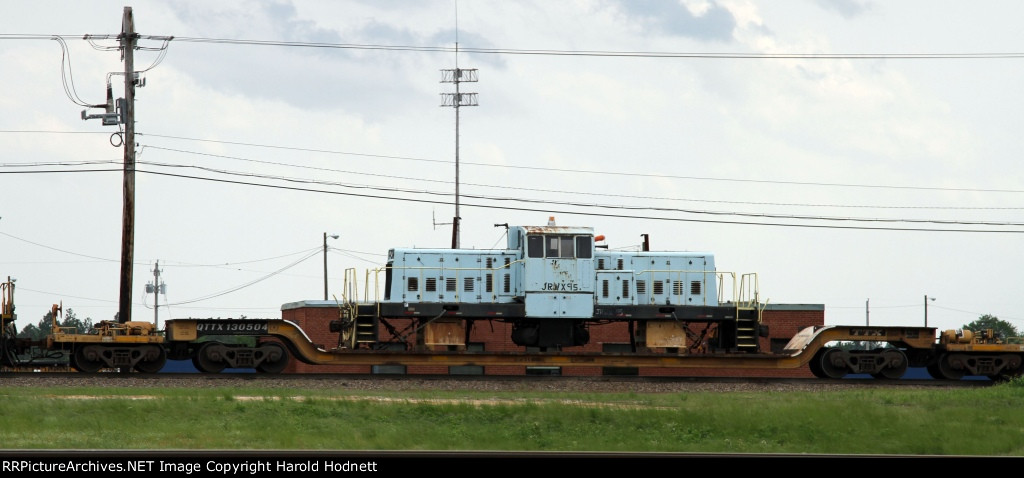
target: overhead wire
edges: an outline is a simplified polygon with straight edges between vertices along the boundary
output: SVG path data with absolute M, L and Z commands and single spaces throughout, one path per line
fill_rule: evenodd
M 817 224 L 744 221 L 737 221 L 638 215 L 616 214 L 567 210 L 556 210 L 552 208 L 534 208 L 498 205 L 476 204 L 465 203 L 467 207 L 564 214 L 584 216 L 669 221 L 726 224 L 816 228 L 829 229 L 875 230 L 902 231 L 995 233 L 1024 233 L 1024 229 L 982 229 L 899 227 L 875 227 Z M 445 201 L 417 198 L 408 198 L 306 188 L 301 187 L 256 183 L 244 181 L 222 179 L 137 169 L 136 172 L 188 179 L 289 190 L 381 199 L 395 200 L 428 204 L 450 205 L 450 201 Z M 1012 223 L 990 223 L 994 226 L 1012 226 Z M 951 226 L 968 223 L 950 222 Z
M 468 53 L 506 55 L 605 57 L 704 59 L 752 59 L 859 60 L 897 59 L 910 60 L 961 59 L 1009 59 L 1024 58 L 1024 52 L 925 53 L 768 53 L 746 52 L 665 52 L 643 51 L 590 50 L 528 49 L 500 48 L 487 48 L 436 46 L 394 45 L 342 43 L 285 41 L 196 37 L 179 37 L 173 39 L 182 42 L 239 45 L 364 50 L 404 51 L 442 53 Z
M 0 231 L 0 235 L 6 236 L 16 240 L 44 248 L 68 254 L 106 262 L 117 262 L 117 260 L 105 258 L 74 252 L 43 244 L 33 241 L 18 237 L 8 233 Z
M 842 187 L 886 189 L 944 191 L 987 192 L 1010 193 L 1024 193 L 1024 189 L 956 188 L 942 187 L 886 185 L 822 182 L 790 181 L 694 176 L 616 171 L 594 170 L 515 165 L 507 165 L 461 161 L 461 165 L 554 172 L 578 173 L 632 177 L 642 177 L 664 179 L 676 179 L 771 184 Z M 137 136 L 149 136 L 256 147 L 335 154 L 388 159 L 394 159 L 447 164 L 455 164 L 450 160 L 442 160 L 403 156 L 396 156 L 338 151 L 320 149 L 280 146 L 252 143 L 200 139 L 144 133 L 136 133 Z
M 236 265 L 249 264 L 268 261 L 304 254 L 315 253 L 321 250 L 321 246 L 316 246 L 298 251 L 270 257 L 242 261 L 211 264 L 199 264 L 173 260 L 165 260 L 164 266 L 169 265 L 173 267 L 210 267 L 215 268 Z M 104 258 L 80 253 L 63 249 L 22 238 L 5 232 L 0 231 L 0 235 L 6 236 L 16 240 L 47 249 L 68 254 L 87 258 L 102 262 L 119 262 L 119 259 Z M 136 262 L 134 266 L 147 265 L 150 263 Z
M 591 208 L 633 210 L 638 211 L 644 210 L 651 211 L 748 217 L 762 217 L 778 219 L 894 223 L 914 223 L 1001 226 L 1024 226 L 1024 223 L 1006 222 L 923 219 L 897 219 L 817 216 L 785 214 L 750 213 L 731 211 L 716 211 L 662 207 L 657 207 L 648 205 L 637 206 L 614 204 L 585 203 L 574 201 L 556 201 L 562 205 Z M 274 175 L 237 172 L 193 165 L 183 165 L 146 162 L 145 164 L 168 167 L 177 167 L 194 168 L 226 175 L 249 177 L 306 184 L 315 184 L 348 188 L 364 189 L 380 191 L 439 196 L 453 196 L 452 192 L 445 192 L 358 184 L 352 184 L 314 179 L 293 178 Z M 517 197 L 504 197 L 468 194 L 462 194 L 467 198 L 494 201 L 512 201 L 520 203 L 534 203 L 551 204 L 552 200 Z
M 248 287 L 277 275 L 307 260 L 312 257 L 319 255 L 320 251 L 317 250 L 281 268 L 259 278 L 231 288 L 218 292 L 195 298 L 183 301 L 175 302 L 167 304 L 169 306 L 176 306 L 203 301 L 229 294 Z
M 201 264 L 169 260 L 165 260 L 165 265 L 172 265 L 175 267 L 219 267 L 237 265 L 249 264 L 268 261 L 297 255 L 314 251 L 318 251 L 321 249 L 320 245 L 312 248 L 308 248 L 294 252 L 265 258 L 250 260 L 233 262 Z
M 601 193 L 582 191 L 571 191 L 515 186 L 474 183 L 465 183 L 469 186 L 539 192 L 638 199 L 663 200 L 667 201 L 769 206 L 843 208 L 872 209 L 922 209 L 945 210 L 1022 210 L 1024 207 L 1012 206 L 946 206 L 843 204 L 820 204 L 781 202 L 720 200 L 664 197 L 623 194 L 607 192 Z M 148 148 L 159 150 L 257 163 L 262 164 L 385 178 L 411 180 L 447 184 L 452 181 L 372 173 L 358 171 L 293 164 L 276 161 L 267 161 L 235 156 L 208 153 L 149 145 L 140 145 L 141 150 Z M 98 160 L 97 161 L 0 163 L 0 168 L 101 164 L 121 164 L 118 160 Z M 873 187 L 884 187 L 983 192 L 1024 192 L 1020 190 L 956 188 L 925 188 L 910 186 L 887 186 L 869 185 Z M 315 150 L 307 148 L 246 144 L 250 146 L 271 147 L 303 151 L 313 151 L 340 154 L 360 154 L 323 150 Z M 674 177 L 678 179 L 713 180 L 738 180 L 733 178 L 691 177 Z M 2 130 L 0 133 L 48 133 L 49 131 L 34 131 Z M 601 172 L 607 174 L 632 175 L 628 172 Z M 868 186 L 832 183 L 833 186 Z M 399 159 L 423 159 L 393 156 L 389 157 Z M 228 141 L 214 141 L 230 144 L 241 144 Z M 53 132 L 57 133 L 92 133 L 90 132 Z M 490 165 L 513 168 L 517 166 L 499 165 Z M 825 185 L 825 183 L 802 183 L 816 185 Z M 37 172 L 62 172 L 49 170 Z M 190 139 L 177 136 L 176 139 Z M 563 172 L 577 172 L 572 169 Z
M 73 74 L 71 64 L 70 51 L 64 40 L 61 36 L 52 36 L 51 39 L 57 41 L 61 48 L 62 53 L 61 62 L 61 78 L 65 93 L 72 102 L 80 106 L 91 108 L 95 108 L 104 107 L 104 104 L 90 104 L 80 98 L 74 86 Z M 67 63 L 67 73 L 65 73 L 65 63 Z
M 777 219 L 888 223 L 923 223 L 953 225 L 1004 226 L 1022 226 L 1024 223 L 1009 222 L 920 219 L 893 219 L 770 214 L 764 213 L 746 213 L 730 211 L 713 211 L 659 207 L 600 204 L 489 196 L 466 194 L 462 197 L 494 201 L 525 203 L 557 204 L 568 206 L 607 209 L 640 210 L 723 216 L 757 217 Z M 314 192 L 445 205 L 451 205 L 449 201 L 419 199 L 335 191 L 331 191 L 248 182 L 136 169 L 136 172 L 233 184 L 268 187 Z M 443 192 L 362 185 L 355 185 L 314 180 L 299 179 L 251 173 L 238 173 L 195 166 L 172 165 L 176 167 L 192 167 L 228 175 L 234 175 L 309 184 L 315 184 L 413 194 L 423 194 L 441 196 L 452 196 L 451 192 Z M 641 216 L 650 220 L 670 220 L 735 224 L 813 227 L 874 230 L 894 230 L 946 232 L 1024 232 L 1013 230 L 947 229 L 927 228 L 904 228 L 848 227 L 821 225 L 732 221 L 713 221 L 693 219 Z M 64 173 L 93 172 L 118 172 L 122 169 L 77 169 L 68 170 L 0 171 L 1 174 Z M 540 212 L 553 210 L 546 208 L 527 208 L 480 204 L 466 204 L 471 207 Z M 639 216 L 619 215 L 578 211 L 563 213 L 604 217 L 621 217 L 642 218 Z
M 592 196 L 689 202 L 753 205 L 846 208 L 883 209 L 932 209 L 955 210 L 1024 210 L 1024 207 L 1007 206 L 1003 207 L 979 207 L 959 206 L 947 207 L 925 206 L 871 205 L 819 204 L 768 202 L 716 200 L 684 198 L 675 198 L 622 194 L 607 192 L 568 191 L 505 185 L 496 185 L 476 183 L 462 183 L 462 185 L 488 188 Z M 375 173 L 293 164 L 276 161 L 259 160 L 237 156 L 209 153 L 148 145 L 140 145 L 143 149 L 147 148 L 178 153 L 234 160 L 274 166 L 279 166 L 373 177 L 445 184 L 453 184 L 453 181 Z M 512 168 L 516 166 L 505 166 Z M 625 175 L 630 173 L 620 173 Z

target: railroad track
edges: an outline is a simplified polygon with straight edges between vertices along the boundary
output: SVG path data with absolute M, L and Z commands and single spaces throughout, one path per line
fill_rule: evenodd
M 357 390 L 456 390 L 460 389 L 497 391 L 540 390 L 551 391 L 663 393 L 693 391 L 820 391 L 837 389 L 892 388 L 966 388 L 991 386 L 995 383 L 987 380 L 891 380 L 857 379 L 828 380 L 809 378 L 632 377 L 618 376 L 581 377 L 493 376 L 410 375 L 320 374 L 286 374 L 272 375 L 245 373 L 211 374 L 177 373 L 164 374 L 110 373 L 83 374 L 71 372 L 0 372 L 0 387 L 25 386 L 44 387 L 242 387 Z

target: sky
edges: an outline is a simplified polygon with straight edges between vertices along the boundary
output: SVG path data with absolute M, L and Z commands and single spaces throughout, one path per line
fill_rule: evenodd
M 1024 329 L 1024 314 L 1016 308 L 1024 265 L 1024 182 L 1019 114 L 1024 104 L 1024 37 L 1018 27 L 1024 5 L 1014 1 L 915 1 L 590 0 L 564 1 L 431 0 L 70 2 L 44 1 L 6 3 L 0 31 L 0 273 L 14 279 L 21 327 L 42 317 L 55 302 L 95 321 L 112 319 L 118 307 L 122 208 L 122 157 L 118 127 L 81 119 L 83 106 L 104 103 L 108 73 L 125 71 L 114 39 L 83 40 L 83 35 L 117 35 L 125 6 L 132 6 L 137 32 L 144 36 L 134 64 L 147 83 L 136 91 L 137 153 L 133 320 L 153 320 L 154 295 L 145 293 L 157 260 L 167 292 L 159 296 L 159 317 L 280 317 L 281 304 L 324 297 L 324 233 L 339 237 L 327 239 L 329 295 L 342 298 L 345 269 L 355 269 L 361 296 L 392 247 L 450 247 L 454 205 L 456 141 L 455 110 L 440 104 L 455 85 L 440 82 L 443 68 L 477 69 L 479 82 L 460 84 L 460 91 L 478 93 L 478 106 L 459 108 L 461 247 L 483 249 L 504 247 L 504 228 L 495 224 L 542 225 L 553 215 L 559 225 L 593 227 L 610 249 L 637 250 L 645 233 L 656 251 L 710 251 L 720 271 L 757 274 L 760 298 L 771 304 L 822 304 L 826 324 L 923 325 L 927 306 L 928 326 L 953 329 L 989 313 Z M 114 97 L 124 96 L 123 76 L 113 75 Z

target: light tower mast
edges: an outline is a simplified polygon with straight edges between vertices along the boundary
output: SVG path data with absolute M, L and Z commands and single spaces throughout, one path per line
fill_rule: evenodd
M 457 60 L 458 50 L 458 41 L 455 45 L 456 69 L 441 69 L 442 76 L 441 83 L 455 83 L 455 93 L 441 93 L 442 99 L 441 107 L 453 107 L 455 111 L 455 215 L 453 219 L 452 249 L 460 248 L 460 196 L 459 187 L 460 183 L 459 168 L 459 135 L 460 116 L 459 111 L 461 106 L 478 106 L 478 93 L 462 93 L 459 86 L 463 82 L 478 82 L 478 69 L 459 69 Z

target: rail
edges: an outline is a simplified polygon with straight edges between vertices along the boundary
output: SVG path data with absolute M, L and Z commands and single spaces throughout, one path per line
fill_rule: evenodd
M 503 271 L 511 271 L 513 266 L 526 262 L 521 259 L 492 267 L 459 267 L 425 266 L 387 267 L 366 270 L 363 293 L 360 301 L 356 269 L 346 269 L 341 301 L 351 305 L 359 303 L 380 305 L 382 294 L 381 274 L 392 273 L 392 281 L 414 278 L 418 287 L 425 292 L 438 293 L 440 297 L 451 292 L 452 303 L 462 303 L 464 294 L 470 292 L 481 299 L 473 303 L 497 303 L 499 297 L 523 293 L 513 285 L 506 290 L 504 284 L 496 277 Z M 645 281 L 650 287 L 644 294 L 650 296 L 652 302 L 654 296 L 667 297 L 675 304 L 687 304 L 686 298 L 700 296 L 699 306 L 734 304 L 737 309 L 758 311 L 758 323 L 764 306 L 760 303 L 757 273 L 738 274 L 734 272 L 724 272 L 701 270 L 670 270 L 652 269 L 639 271 L 622 270 L 617 272 L 633 274 L 633 282 Z M 466 278 L 485 282 L 482 289 L 469 291 L 464 287 Z M 707 284 L 717 284 L 714 296 L 718 302 L 713 304 L 709 303 L 711 296 L 706 292 Z M 691 284 L 694 277 L 700 277 L 699 290 Z M 667 279 L 670 285 L 666 288 L 663 281 Z

